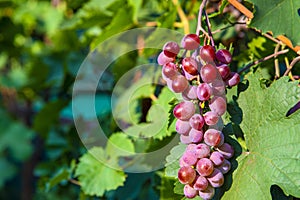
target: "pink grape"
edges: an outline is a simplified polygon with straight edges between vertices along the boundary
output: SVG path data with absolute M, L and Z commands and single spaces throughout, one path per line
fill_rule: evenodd
M 202 176 L 208 176 L 213 172 L 214 168 L 213 164 L 211 160 L 207 158 L 203 158 L 199 159 L 196 165 L 196 169 L 198 173 Z
M 162 70 L 162 74 L 166 77 L 170 79 L 176 75 L 178 75 L 178 72 L 176 64 L 172 62 L 168 62 L 170 63 L 166 63 L 163 67 Z
M 189 137 L 189 136 L 184 135 L 180 135 L 180 142 L 184 144 L 188 144 L 192 143 Z
M 205 177 L 201 176 L 198 176 L 196 179 L 195 184 L 194 182 L 193 188 L 197 190 L 205 190 L 208 186 L 208 181 Z
M 178 52 L 179 54 L 180 49 L 179 45 L 175 42 L 172 41 L 168 42 L 164 45 L 163 50 L 164 54 L 168 57 L 172 58 L 176 56 L 177 56 Z
M 224 177 L 221 171 L 220 170 L 215 168 L 211 175 L 208 176 L 207 179 L 211 186 L 215 188 L 221 187 L 224 183 Z
M 217 167 L 223 174 L 226 174 L 231 168 L 231 163 L 226 159 L 224 159 L 224 161 L 221 165 Z
M 215 125 L 218 121 L 220 117 L 219 116 L 216 112 L 210 111 L 207 112 L 203 115 L 205 123 L 210 126 L 213 125 Z
M 200 70 L 200 74 L 203 81 L 207 83 L 211 83 L 212 82 L 217 78 L 217 74 L 219 73 L 216 67 L 211 64 L 205 64 L 207 65 L 202 66 Z
M 215 96 L 210 100 L 209 105 L 209 109 L 210 107 L 211 111 L 215 112 L 220 116 L 221 116 L 225 113 L 227 108 L 226 97 L 219 96 Z
M 219 153 L 221 152 L 215 151 L 213 152 L 212 152 L 210 156 L 210 160 L 212 161 L 215 166 L 219 166 L 220 165 L 224 162 L 225 158 L 224 158 L 223 154 Z
M 201 191 L 199 191 L 199 195 L 202 199 L 207 200 L 212 199 L 215 194 L 215 188 L 211 187 L 213 186 L 208 185 L 208 186 L 205 190 Z
M 228 64 L 232 61 L 232 57 L 231 53 L 227 50 L 225 49 L 221 49 L 216 52 L 216 56 L 217 60 L 218 60 L 222 63 Z
M 184 121 L 177 119 L 175 126 L 176 131 L 180 134 L 187 135 L 188 135 L 191 129 L 191 127 L 189 121 Z
M 215 80 L 211 83 L 210 84 L 212 90 L 212 94 L 215 95 L 219 96 L 224 95 L 225 95 L 225 85 L 223 80 L 215 79 L 217 80 Z
M 193 50 L 197 49 L 200 44 L 200 40 L 198 36 L 199 35 L 193 34 L 188 34 L 184 36 L 181 42 L 181 45 L 184 49 L 189 50 Z
M 184 101 L 176 105 L 173 111 L 174 116 L 178 119 L 185 121 L 187 121 L 194 115 L 195 111 L 195 106 L 192 102 L 188 101 Z
M 165 55 L 164 52 L 161 52 L 158 57 L 157 60 L 158 64 L 163 66 L 164 65 L 170 62 L 173 62 L 174 60 L 174 58 L 170 58 Z
M 197 75 L 198 73 L 198 65 L 196 61 L 196 60 L 191 57 L 187 57 L 183 59 L 182 62 L 182 66 L 186 72 L 192 75 Z
M 189 144 L 188 146 L 187 144 L 186 151 L 195 152 L 196 148 L 197 148 L 197 144 Z
M 197 88 L 197 96 L 200 101 L 204 101 L 209 100 L 212 94 L 212 90 L 210 86 L 206 83 L 201 83 Z
M 200 50 L 199 54 L 202 60 L 204 60 L 206 62 L 213 62 L 215 58 L 216 54 L 215 56 L 215 50 L 212 46 L 208 45 L 204 45 L 206 46 L 203 46 Z
M 192 152 L 186 151 L 182 156 L 182 161 L 188 165 L 191 166 L 195 165 L 197 163 L 198 159 Z
M 217 148 L 218 151 L 222 154 L 223 154 L 226 159 L 228 159 L 232 157 L 233 157 L 234 153 L 234 149 L 233 148 L 230 144 L 226 143 L 223 144 Z
M 226 80 L 227 78 L 230 74 L 230 69 L 228 65 L 224 64 L 223 64 L 219 66 L 217 66 L 217 68 L 223 80 Z
M 182 75 L 178 75 L 173 77 L 172 78 L 172 88 L 175 93 L 181 93 L 187 88 L 189 84 L 186 78 Z
M 189 123 L 192 128 L 197 130 L 201 130 L 204 125 L 204 117 L 203 119 L 202 115 L 198 114 L 194 114 L 189 120 Z
M 204 158 L 209 156 L 210 154 L 210 147 L 207 145 L 203 143 L 199 143 L 201 144 L 198 144 L 194 150 L 195 155 L 199 158 Z
M 188 166 L 184 166 L 180 168 L 178 172 L 178 180 L 183 184 L 189 184 L 193 183 L 196 177 L 196 172 L 192 167 Z
M 188 88 L 183 91 L 182 95 L 183 99 L 187 101 L 195 99 L 197 99 L 197 86 L 193 86 L 189 85 Z
M 187 184 L 187 185 L 184 186 L 184 193 L 185 197 L 189 198 L 193 198 L 197 196 L 198 192 L 198 191 L 191 186 Z
M 194 143 L 198 143 L 202 141 L 203 137 L 203 132 L 199 130 L 193 129 L 191 129 L 189 133 L 189 137 L 191 142 Z
M 213 146 L 215 147 L 219 145 L 222 140 L 222 136 L 223 134 L 219 131 L 215 129 L 208 129 L 204 134 L 204 142 L 208 145 Z
M 229 76 L 226 81 L 226 84 L 231 87 L 235 86 L 236 85 L 240 82 L 240 78 L 239 74 L 235 72 L 231 72 Z

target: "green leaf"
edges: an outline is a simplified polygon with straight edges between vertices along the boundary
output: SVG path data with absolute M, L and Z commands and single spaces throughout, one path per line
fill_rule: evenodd
M 68 180 L 70 175 L 70 171 L 66 169 L 61 169 L 58 173 L 47 182 L 46 187 L 46 191 L 48 192 L 49 190 L 63 181 Z
M 289 77 L 283 77 L 275 82 L 268 88 L 262 86 L 258 75 L 249 75 L 248 80 L 250 85 L 246 91 L 241 93 L 238 101 L 239 105 L 243 110 L 243 120 L 241 124 L 249 152 L 245 152 L 237 158 L 238 163 L 238 167 L 233 173 L 231 189 L 222 197 L 225 199 L 256 199 L 267 200 L 271 199 L 270 189 L 271 185 L 277 185 L 286 193 L 300 198 L 300 157 L 299 153 L 300 145 L 300 137 L 299 133 L 300 127 L 300 113 L 296 112 L 288 118 L 284 116 L 289 109 L 300 99 L 300 89 L 297 82 L 289 82 Z
M 122 156 L 129 156 L 133 154 L 134 152 L 134 145 L 132 142 L 125 133 L 119 132 L 118 133 L 114 133 L 109 139 L 106 147 L 106 151 L 108 155 L 115 158 L 115 157 Z
M 300 0 L 272 0 L 267 1 L 257 0 L 249 0 L 254 3 L 255 9 L 254 17 L 252 20 L 250 26 L 254 27 L 263 31 L 263 32 L 272 31 L 275 37 L 279 35 L 284 34 L 291 40 L 293 44 L 300 44 L 300 36 L 299 31 L 300 17 L 298 13 L 298 9 L 300 8 Z
M 171 152 L 170 150 L 170 156 L 169 154 L 166 158 L 167 164 L 166 162 L 165 174 L 168 178 L 169 177 L 177 178 L 177 173 L 180 167 L 179 164 L 179 160 L 186 148 L 186 145 L 181 143 L 180 144 L 172 148 Z
M 113 190 L 124 184 L 126 177 L 123 171 L 119 171 L 108 166 L 107 167 L 108 160 L 103 149 L 98 147 L 94 147 L 87 153 L 82 156 L 78 165 L 75 172 L 75 176 L 79 179 L 81 187 L 85 194 L 99 196 L 103 196 L 104 192 L 107 191 Z

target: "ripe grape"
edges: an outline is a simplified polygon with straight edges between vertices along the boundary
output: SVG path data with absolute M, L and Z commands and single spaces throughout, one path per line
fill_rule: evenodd
M 196 165 L 196 169 L 198 173 L 202 176 L 208 176 L 213 172 L 214 168 L 213 164 L 211 160 L 207 158 L 203 158 L 199 159 Z
M 212 94 L 215 95 L 220 96 L 225 95 L 225 85 L 223 80 L 219 80 L 217 79 L 213 81 L 210 85 L 212 89 Z
M 217 77 L 218 71 L 216 67 L 211 64 L 207 64 L 203 66 L 202 66 L 200 70 L 200 74 L 203 81 L 207 83 L 210 83 L 214 81 Z
M 180 134 L 187 135 L 188 135 L 191 129 L 191 127 L 189 121 L 184 121 L 177 119 L 175 126 L 176 131 Z
M 213 146 L 215 147 L 219 145 L 222 140 L 222 136 L 223 134 L 219 131 L 215 129 L 208 129 L 204 134 L 204 142 L 208 145 Z
M 239 74 L 235 72 L 231 72 L 229 76 L 226 81 L 226 84 L 231 87 L 235 86 L 236 85 L 240 82 L 240 78 Z
M 176 75 L 178 74 L 178 72 L 176 64 L 172 62 L 168 62 L 170 63 L 165 64 L 162 69 L 162 73 L 165 77 L 170 79 Z
M 181 42 L 181 45 L 184 49 L 189 50 L 193 50 L 197 49 L 200 44 L 200 40 L 198 36 L 199 35 L 193 34 L 188 34 L 184 36 Z
M 198 191 L 191 186 L 189 185 L 185 185 L 184 188 L 184 193 L 185 197 L 189 198 L 193 198 L 197 196 L 198 192 Z
M 224 177 L 221 171 L 220 170 L 215 168 L 211 175 L 208 176 L 207 179 L 211 186 L 215 188 L 221 187 L 224 183 Z
M 199 196 L 203 199 L 207 200 L 212 199 L 215 194 L 215 188 L 211 187 L 213 186 L 208 185 L 208 186 L 205 190 L 201 191 L 199 191 Z
M 183 59 L 182 62 L 182 66 L 185 71 L 186 72 L 190 74 L 191 75 L 197 75 L 198 73 L 198 65 L 196 61 L 196 60 L 191 57 L 187 57 Z
M 176 75 L 178 76 L 174 76 L 172 79 L 172 86 L 171 86 L 173 91 L 176 93 L 180 93 L 184 91 L 188 86 L 189 84 L 186 78 L 182 75 Z
M 204 124 L 204 120 L 202 116 L 199 114 L 195 114 L 189 119 L 189 123 L 192 128 L 197 130 L 201 130 Z
M 210 111 L 207 112 L 203 115 L 205 123 L 210 126 L 213 125 L 215 125 L 218 121 L 220 117 L 219 116 L 216 112 Z
M 179 54 L 180 49 L 179 45 L 175 42 L 171 41 L 169 43 L 168 41 L 165 45 L 164 44 L 163 51 L 165 55 L 166 56 L 172 58 L 176 56 L 177 56 L 178 52 Z
M 198 176 L 196 179 L 195 184 L 194 182 L 193 188 L 197 190 L 205 190 L 208 186 L 208 181 L 205 177 L 201 176 Z
M 197 96 L 199 100 L 204 101 L 209 100 L 212 94 L 212 90 L 210 86 L 206 83 L 201 83 L 197 88 Z
M 189 151 L 186 151 L 182 156 L 182 161 L 188 165 L 191 166 L 195 165 L 197 163 L 198 159 L 196 156 L 196 155 Z
M 189 136 L 184 135 L 180 135 L 180 142 L 184 144 L 190 144 L 191 142 Z
M 226 159 L 227 159 L 231 158 L 234 154 L 234 150 L 232 146 L 230 145 L 231 144 L 225 143 L 223 144 L 217 148 L 218 151 L 222 154 L 223 154 Z
M 223 80 L 226 80 L 227 78 L 230 74 L 230 69 L 228 65 L 224 64 L 223 64 L 219 66 L 217 66 L 217 68 Z
M 163 66 L 164 65 L 167 63 L 175 61 L 174 60 L 174 58 L 170 58 L 165 55 L 164 52 L 161 52 L 158 57 L 157 60 L 158 64 Z
M 195 111 L 195 106 L 192 102 L 188 101 L 184 101 L 176 105 L 173 111 L 174 116 L 178 119 L 185 121 L 187 121 L 194 115 Z
M 193 86 L 189 85 L 188 88 L 183 91 L 182 95 L 183 99 L 187 101 L 195 99 L 197 99 L 197 86 Z
M 223 174 L 226 174 L 231 168 L 231 163 L 226 159 L 224 159 L 224 161 L 221 165 L 217 167 Z
M 203 46 L 200 50 L 199 54 L 202 60 L 204 60 L 206 62 L 213 62 L 215 59 L 215 50 L 212 46 L 208 45 L 204 45 L 206 46 Z
M 210 156 L 210 160 L 212 161 L 215 166 L 219 166 L 220 165 L 224 162 L 225 158 L 224 158 L 223 154 L 219 153 L 221 152 L 215 151 L 213 152 L 212 152 Z
M 178 172 L 178 180 L 183 184 L 189 184 L 193 183 L 196 177 L 196 171 L 190 166 L 184 166 L 180 168 Z
M 221 49 L 216 52 L 216 56 L 217 60 L 221 62 L 221 63 L 228 64 L 232 61 L 232 57 L 230 52 L 228 50 L 224 49 Z
M 203 132 L 199 130 L 194 129 L 192 128 L 189 133 L 189 137 L 191 142 L 196 143 L 198 143 L 202 141 L 203 137 Z
M 215 96 L 210 100 L 209 105 L 209 109 L 210 107 L 211 111 L 216 112 L 219 116 L 223 115 L 226 111 L 227 106 L 226 99 L 227 98 L 219 96 Z
M 209 156 L 210 154 L 210 147 L 207 145 L 203 143 L 199 143 L 201 144 L 198 144 L 194 150 L 194 152 L 198 159 L 199 158 L 204 158 Z

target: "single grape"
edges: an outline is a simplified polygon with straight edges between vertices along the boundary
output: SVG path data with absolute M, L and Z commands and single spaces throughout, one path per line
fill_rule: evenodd
M 179 165 L 180 167 L 187 166 L 192 166 L 184 162 L 184 159 L 183 161 L 182 156 L 179 160 Z
M 219 131 L 215 129 L 208 129 L 204 134 L 204 142 L 208 145 L 216 147 L 219 145 L 222 140 L 222 135 L 224 134 Z
M 184 49 L 189 50 L 193 50 L 197 49 L 200 44 L 200 40 L 198 36 L 199 35 L 193 34 L 188 34 L 184 36 L 181 42 L 181 45 Z
M 235 86 L 236 85 L 240 82 L 240 78 L 239 74 L 235 72 L 231 72 L 226 81 L 226 84 L 231 87 Z
M 206 83 L 200 83 L 197 88 L 197 96 L 200 101 L 204 101 L 209 100 L 212 94 L 212 90 L 210 86 Z
M 203 190 L 202 191 L 206 189 L 208 186 L 208 182 L 206 178 L 202 176 L 198 176 L 196 179 L 195 184 L 194 182 L 193 188 L 199 191 L 199 190 Z
M 211 186 L 215 188 L 221 187 L 224 183 L 224 177 L 221 171 L 220 170 L 215 168 L 211 175 L 208 176 L 207 179 Z
M 226 143 L 224 143 L 216 149 L 221 153 L 222 154 L 223 154 L 226 159 L 228 159 L 232 157 L 233 157 L 234 153 L 234 149 L 233 148 L 230 144 Z
M 213 164 L 211 160 L 207 158 L 203 158 L 199 159 L 196 165 L 196 169 L 198 173 L 202 176 L 208 176 L 213 172 L 214 168 Z
M 227 108 L 226 97 L 220 96 L 215 96 L 210 100 L 209 105 L 209 109 L 210 107 L 211 111 L 216 112 L 219 116 L 223 115 L 226 111 Z
M 202 116 L 201 115 L 196 113 L 197 114 L 195 114 L 189 119 L 189 123 L 192 128 L 197 130 L 201 130 L 204 124 L 204 120 Z
M 225 64 L 223 64 L 221 65 L 216 67 L 218 70 L 223 80 L 226 80 L 228 76 L 229 76 L 231 71 L 230 70 L 229 66 Z
M 189 121 L 184 121 L 177 119 L 175 126 L 176 131 L 180 134 L 187 135 L 188 135 L 191 129 L 191 127 Z
M 216 56 L 217 60 L 221 62 L 221 63 L 228 64 L 232 61 L 232 56 L 230 52 L 228 50 L 224 49 L 221 49 L 216 52 Z
M 190 140 L 189 136 L 184 135 L 180 135 L 180 142 L 184 144 L 188 144 L 192 143 Z
M 182 75 L 179 75 L 172 77 L 172 90 L 176 93 L 180 93 L 184 91 L 188 86 L 189 84 L 186 78 Z
M 216 112 L 210 111 L 207 112 L 203 115 L 205 123 L 210 126 L 213 125 L 215 125 L 218 121 L 220 117 L 219 116 Z
M 231 168 L 231 163 L 226 159 L 224 159 L 224 161 L 221 165 L 217 167 L 223 174 L 226 174 Z
M 192 128 L 189 133 L 189 137 L 191 142 L 194 143 L 198 143 L 202 141 L 203 137 L 203 132 L 199 130 L 194 129 Z
M 182 62 L 182 66 L 185 71 L 191 75 L 197 75 L 198 73 L 198 65 L 196 61 L 196 60 L 191 57 L 187 57 L 183 59 Z
M 178 172 L 178 180 L 183 184 L 189 184 L 193 183 L 196 177 L 196 172 L 192 167 L 188 166 L 184 166 L 180 168 Z
M 157 60 L 158 64 L 163 66 L 164 65 L 170 62 L 173 62 L 174 60 L 174 58 L 170 58 L 165 55 L 164 52 L 161 52 L 158 57 Z
M 191 166 L 195 165 L 197 163 L 198 159 L 196 156 L 196 155 L 189 151 L 185 151 L 183 155 L 182 156 L 182 161 L 188 165 Z
M 212 152 L 210 156 L 210 160 L 212 161 L 215 166 L 219 166 L 220 165 L 224 162 L 225 158 L 224 158 L 223 154 L 219 153 L 221 152 L 215 151 L 213 152 Z
M 197 86 L 191 85 L 189 85 L 188 88 L 183 91 L 182 96 L 184 100 L 188 101 L 190 100 L 197 99 Z
M 210 154 L 210 147 L 207 145 L 203 143 L 199 143 L 201 144 L 198 144 L 194 150 L 194 152 L 198 159 L 199 158 L 204 158 L 209 156 Z
M 197 148 L 197 144 L 189 144 L 188 146 L 187 144 L 186 151 L 195 152 L 196 148 Z
M 166 77 L 170 79 L 176 75 L 178 75 L 178 72 L 176 64 L 172 62 L 168 62 L 170 63 L 165 64 L 162 69 L 162 74 Z
M 173 111 L 173 113 L 176 118 L 184 121 L 188 121 L 195 113 L 195 106 L 192 102 L 188 101 L 182 101 L 182 102 L 176 105 Z
M 201 191 L 199 191 L 199 195 L 202 199 L 207 200 L 212 199 L 214 197 L 215 193 L 215 188 L 211 187 L 213 186 L 208 185 L 208 186 L 205 190 Z
M 212 95 L 217 96 L 222 96 L 226 94 L 225 85 L 223 80 L 216 79 L 211 83 L 209 84 L 212 90 Z
M 203 46 L 200 50 L 199 55 L 203 61 L 204 60 L 206 62 L 213 62 L 215 59 L 215 50 L 212 46 L 208 45 Z
M 217 77 L 218 71 L 216 67 L 211 64 L 207 64 L 203 66 L 202 66 L 200 70 L 200 74 L 202 79 L 205 83 L 210 83 L 214 81 Z
M 179 54 L 180 49 L 179 45 L 175 42 L 171 41 L 169 42 L 167 42 L 163 47 L 163 51 L 166 56 L 172 58 L 176 56 L 177 56 L 178 52 Z
M 196 190 L 191 186 L 187 184 L 187 185 L 184 186 L 184 193 L 185 197 L 189 198 L 193 198 L 197 196 L 198 192 L 197 190 Z

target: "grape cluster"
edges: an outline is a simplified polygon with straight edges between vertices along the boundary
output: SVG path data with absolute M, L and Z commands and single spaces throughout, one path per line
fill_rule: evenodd
M 209 199 L 213 198 L 215 192 L 215 188 L 221 187 L 224 182 L 224 174 L 230 170 L 232 164 L 227 160 L 232 157 L 234 153 L 232 146 L 224 142 L 224 136 L 222 132 L 223 124 L 221 117 L 226 111 L 227 104 L 225 93 L 226 86 L 232 87 L 238 84 L 240 80 L 239 73 L 231 72 L 228 65 L 231 61 L 232 57 L 229 51 L 225 49 L 216 50 L 213 46 L 207 45 L 201 46 L 199 37 L 195 34 L 187 34 L 182 39 L 180 48 L 178 43 L 171 41 L 166 43 L 158 57 L 158 62 L 162 66 L 162 75 L 168 86 L 173 92 L 182 94 L 183 101 L 178 104 L 174 107 L 173 113 L 176 119 L 176 130 L 180 135 L 181 143 L 188 144 L 185 151 L 180 159 L 180 168 L 178 172 L 178 180 L 184 185 L 184 193 L 187 198 L 193 198 L 198 195 L 204 199 Z M 178 56 L 182 46 L 184 50 L 182 57 Z

